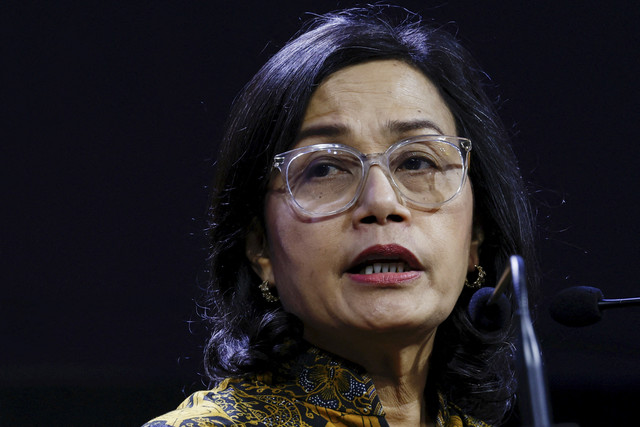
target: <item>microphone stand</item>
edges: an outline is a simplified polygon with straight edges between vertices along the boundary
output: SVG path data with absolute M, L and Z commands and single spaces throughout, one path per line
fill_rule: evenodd
M 509 260 L 509 264 L 505 270 L 489 301 L 498 297 L 504 282 L 510 279 L 513 285 L 516 301 L 516 317 L 519 324 L 518 345 L 521 351 L 517 351 L 517 365 L 521 378 L 523 371 L 526 375 L 526 386 L 520 382 L 518 386 L 520 392 L 521 412 L 525 426 L 530 422 L 533 427 L 550 427 L 550 410 L 540 348 L 538 344 L 529 311 L 524 261 L 519 255 L 512 255 Z

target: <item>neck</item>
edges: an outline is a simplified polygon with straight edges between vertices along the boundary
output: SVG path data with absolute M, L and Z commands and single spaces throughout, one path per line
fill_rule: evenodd
M 421 340 L 409 339 L 404 339 L 397 334 L 365 340 L 351 339 L 339 343 L 334 339 L 327 342 L 305 333 L 307 340 L 320 347 L 362 366 L 372 378 L 386 414 L 386 418 L 391 427 L 406 426 L 426 426 L 433 425 L 429 416 L 424 396 L 429 364 L 429 357 L 432 351 L 435 334 L 435 329 L 430 334 L 422 335 Z

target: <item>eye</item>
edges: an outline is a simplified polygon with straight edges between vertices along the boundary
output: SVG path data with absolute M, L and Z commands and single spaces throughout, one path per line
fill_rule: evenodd
M 405 155 L 401 161 L 396 169 L 398 171 L 406 170 L 407 171 L 423 171 L 427 169 L 436 168 L 437 166 L 434 160 L 423 154 L 414 153 Z
M 349 173 L 348 168 L 341 162 L 336 159 L 324 158 L 318 158 L 320 159 L 315 159 L 306 166 L 304 172 L 304 179 L 305 181 L 324 178 L 330 178 L 340 174 Z
M 334 165 L 327 163 L 322 163 L 318 164 L 311 165 L 307 170 L 306 175 L 309 178 L 316 178 L 325 177 L 337 173 L 339 173 L 339 169 Z

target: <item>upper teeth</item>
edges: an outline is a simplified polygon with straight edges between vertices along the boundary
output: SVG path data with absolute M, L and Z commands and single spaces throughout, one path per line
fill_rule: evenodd
M 404 272 L 406 267 L 404 262 L 395 262 L 385 263 L 377 262 L 364 267 L 360 270 L 360 274 L 386 273 Z

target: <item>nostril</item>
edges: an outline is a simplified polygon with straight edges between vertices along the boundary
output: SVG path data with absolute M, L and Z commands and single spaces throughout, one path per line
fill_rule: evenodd
M 379 223 L 378 218 L 374 215 L 370 215 L 361 219 L 360 222 L 364 224 L 370 224 Z M 402 222 L 404 221 L 403 216 L 395 214 L 391 214 L 393 215 L 388 215 L 385 222 Z
M 371 215 L 369 216 L 367 216 L 361 219 L 360 222 L 366 224 L 372 224 L 377 222 L 377 220 L 375 216 Z
M 392 222 L 402 222 L 403 220 L 402 216 L 396 214 L 392 214 L 387 217 L 388 220 Z

